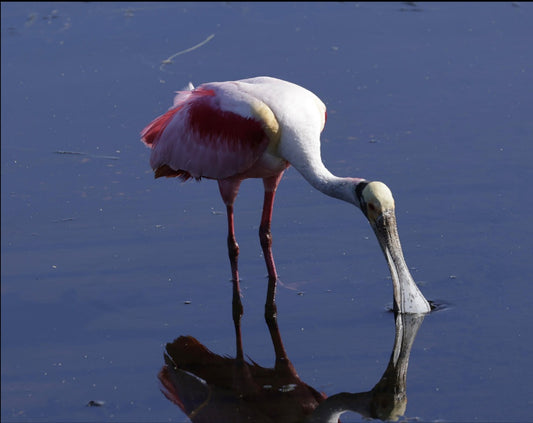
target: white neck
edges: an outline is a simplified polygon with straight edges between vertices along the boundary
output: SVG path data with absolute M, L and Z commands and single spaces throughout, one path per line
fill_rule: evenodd
M 364 179 L 352 178 L 343 178 L 333 175 L 324 165 L 321 158 L 320 132 L 308 125 L 297 125 L 295 124 L 282 127 L 282 137 L 278 148 L 280 155 L 302 174 L 303 177 L 316 189 L 327 195 L 350 203 L 359 206 L 359 202 L 356 197 L 355 190 L 355 186 Z
M 355 186 L 364 179 L 358 178 L 338 177 L 332 174 L 319 159 L 311 163 L 296 164 L 292 164 L 314 188 L 327 195 L 347 202 L 358 206 L 360 205 L 355 196 Z

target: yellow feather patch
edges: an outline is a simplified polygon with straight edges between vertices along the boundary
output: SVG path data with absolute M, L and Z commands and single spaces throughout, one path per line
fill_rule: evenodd
M 265 131 L 270 140 L 270 142 L 267 151 L 271 152 L 275 152 L 277 148 L 281 135 L 280 126 L 274 114 L 270 108 L 263 102 L 258 100 L 253 102 L 252 107 L 252 114 L 262 122 Z

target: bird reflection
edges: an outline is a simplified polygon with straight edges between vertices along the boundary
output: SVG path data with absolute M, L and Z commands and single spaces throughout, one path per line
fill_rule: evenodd
M 340 393 L 327 397 L 302 381 L 287 356 L 279 331 L 275 306 L 273 302 L 266 309 L 265 316 L 275 352 L 275 363 L 273 368 L 265 368 L 252 361 L 243 360 L 243 352 L 239 342 L 236 359 L 215 354 L 191 336 L 181 336 L 166 346 L 165 363 L 158 376 L 162 384 L 162 393 L 186 414 L 193 423 L 286 422 L 320 423 L 325 422 L 338 422 L 341 414 L 347 411 L 359 413 L 362 417 L 386 420 L 398 420 L 405 413 L 407 401 L 406 390 L 406 380 L 409 357 L 412 345 L 425 315 L 395 314 L 395 337 L 393 350 L 387 367 L 382 377 L 370 391 L 357 393 Z M 240 340 L 240 327 L 236 321 L 235 326 L 237 336 Z

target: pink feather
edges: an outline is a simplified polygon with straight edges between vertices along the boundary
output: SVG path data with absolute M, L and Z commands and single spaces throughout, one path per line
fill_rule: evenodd
M 260 120 L 231 111 L 222 109 L 215 89 L 209 89 L 201 86 L 193 91 L 183 91 L 178 93 L 171 109 L 151 122 L 141 133 L 144 144 L 152 148 L 151 165 L 156 171 L 156 176 L 179 176 L 185 179 L 193 177 L 198 179 L 202 177 L 218 179 L 230 177 L 245 172 L 260 158 L 269 143 L 269 139 Z

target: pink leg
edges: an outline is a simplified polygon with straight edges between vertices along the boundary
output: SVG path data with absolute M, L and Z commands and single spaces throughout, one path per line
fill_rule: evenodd
M 265 192 L 263 210 L 259 233 L 260 241 L 268 273 L 269 279 L 277 280 L 277 273 L 272 252 L 272 245 L 271 224 L 273 204 L 275 195 L 275 192 Z
M 227 214 L 228 232 L 227 241 L 228 251 L 230 262 L 232 274 L 232 281 L 239 283 L 238 264 L 239 247 L 236 240 L 234 228 L 234 216 L 233 205 L 226 205 Z
M 282 344 L 275 339 L 273 335 L 277 329 L 277 308 L 275 303 L 276 283 L 278 278 L 272 251 L 271 222 L 276 189 L 281 179 L 283 172 L 273 178 L 264 179 L 265 192 L 262 216 L 259 232 L 259 236 L 268 273 L 268 285 L 267 296 L 265 306 L 265 319 L 270 329 L 275 349 L 276 357 L 287 357 Z
M 243 314 L 243 309 L 241 297 L 238 268 L 238 263 L 239 247 L 236 241 L 234 226 L 234 217 L 233 204 L 237 194 L 241 181 L 224 180 L 219 182 L 219 188 L 223 199 L 226 204 L 227 213 L 228 233 L 227 241 L 229 258 L 231 267 L 233 288 L 232 305 L 232 312 L 236 333 L 236 358 L 243 361 L 243 352 L 242 339 L 240 325 L 240 321 Z
M 277 281 L 277 274 L 272 252 L 272 246 L 271 223 L 276 189 L 281 179 L 283 172 L 274 177 L 264 179 L 265 192 L 264 197 L 263 209 L 260 227 L 259 228 L 259 235 L 264 257 L 268 272 L 269 280 Z

